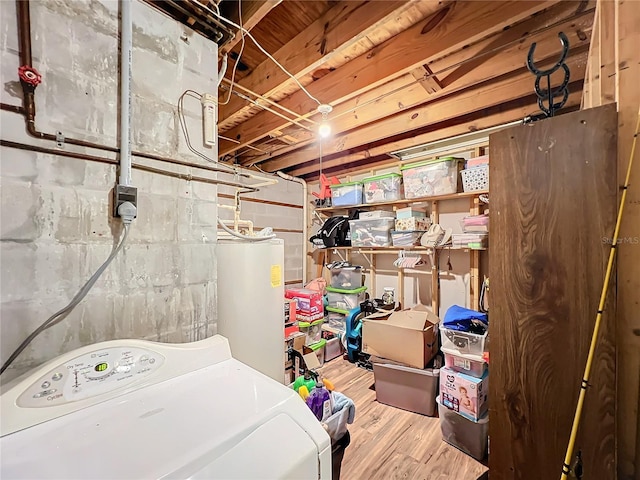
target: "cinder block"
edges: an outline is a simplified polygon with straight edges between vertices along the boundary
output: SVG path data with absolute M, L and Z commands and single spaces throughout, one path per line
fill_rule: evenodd
M 2 187 L 0 196 L 2 200 L 1 211 L 0 234 L 0 238 L 5 241 L 32 241 L 38 238 L 42 231 L 42 219 L 39 214 L 39 210 L 41 205 L 40 190 L 38 186 L 26 183 L 14 181 L 2 178 Z
M 138 192 L 138 215 L 130 233 L 131 240 L 135 242 L 167 242 L 174 241 L 176 237 L 177 211 L 177 203 L 175 199 L 171 197 L 159 195 L 152 195 Z
M 201 200 L 205 200 L 213 202 L 217 202 L 218 189 L 219 188 L 215 185 L 199 182 L 193 182 L 193 189 L 192 189 L 194 198 Z M 216 178 L 214 173 L 208 173 L 206 174 L 212 178 Z M 194 169 L 195 173 L 198 171 Z
M 24 243 L 2 242 L 0 245 L 0 275 L 2 288 L 0 290 L 0 298 L 2 302 L 7 302 L 25 300 L 31 298 L 35 286 L 36 270 L 36 245 L 33 243 Z
M 203 284 L 208 282 L 215 278 L 216 274 L 215 245 L 209 244 L 182 244 L 179 248 L 179 260 L 181 268 L 181 279 L 184 284 Z
M 138 95 L 132 95 L 132 101 L 133 141 L 141 150 L 156 152 L 162 155 L 173 155 L 176 150 L 178 139 L 178 125 L 173 106 L 168 104 L 151 99 L 143 98 Z
M 38 179 L 37 153 L 23 150 L 13 149 L 5 147 L 0 147 L 0 155 L 2 158 L 1 174 L 3 178 L 11 178 L 15 181 L 28 183 L 32 182 L 37 183 Z M 4 123 L 2 127 L 4 132 Z

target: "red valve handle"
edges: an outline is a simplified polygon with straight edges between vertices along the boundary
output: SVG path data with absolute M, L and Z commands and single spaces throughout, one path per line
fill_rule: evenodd
M 22 81 L 31 86 L 35 87 L 41 83 L 42 78 L 38 71 L 34 68 L 29 66 L 24 65 L 24 66 L 19 67 L 18 71 L 19 77 Z

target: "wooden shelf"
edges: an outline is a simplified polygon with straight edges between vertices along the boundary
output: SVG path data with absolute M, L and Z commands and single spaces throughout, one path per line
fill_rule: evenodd
M 483 191 L 463 192 L 459 193 L 435 196 L 414 198 L 412 199 L 404 199 L 386 202 L 380 202 L 346 206 L 316 208 L 316 212 L 325 212 L 327 213 L 362 208 L 367 208 L 383 206 L 407 205 L 419 203 L 425 203 L 439 201 L 453 200 L 473 197 L 490 193 L 484 189 Z
M 394 246 L 382 247 L 366 246 L 346 247 L 341 246 L 337 247 L 319 248 L 315 250 L 326 251 L 343 250 L 367 253 L 375 254 L 394 253 L 401 251 L 421 251 L 425 252 L 429 250 L 448 250 L 483 251 L 488 249 L 486 248 L 454 247 L 450 246 L 427 247 L 421 246 Z

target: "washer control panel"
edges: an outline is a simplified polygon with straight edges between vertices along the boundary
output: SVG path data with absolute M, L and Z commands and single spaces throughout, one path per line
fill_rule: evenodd
M 31 408 L 45 407 L 73 402 L 109 392 L 118 389 L 147 376 L 156 371 L 164 362 L 165 358 L 157 352 L 142 348 L 112 347 L 83 354 L 52 369 L 29 386 L 17 399 L 17 406 Z

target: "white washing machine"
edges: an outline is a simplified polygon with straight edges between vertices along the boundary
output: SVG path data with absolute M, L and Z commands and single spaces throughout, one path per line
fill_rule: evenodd
M 0 400 L 0 479 L 179 479 L 331 479 L 331 448 L 329 436 L 295 392 L 232 358 L 227 340 L 219 335 L 189 344 L 162 344 L 137 340 L 118 340 L 87 346 L 54 359 L 4 387 Z

